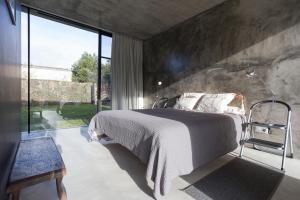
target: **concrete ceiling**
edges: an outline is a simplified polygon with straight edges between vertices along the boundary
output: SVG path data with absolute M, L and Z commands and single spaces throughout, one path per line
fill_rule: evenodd
M 122 33 L 140 39 L 146 39 L 154 35 L 164 31 L 175 25 L 196 15 L 225 1 L 226 0 L 21 0 L 24 4 L 44 11 L 64 17 L 96 27 L 112 32 Z

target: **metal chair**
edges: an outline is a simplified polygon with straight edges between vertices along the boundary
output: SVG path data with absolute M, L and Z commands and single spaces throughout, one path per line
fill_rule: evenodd
M 169 98 L 164 97 L 157 99 L 154 103 L 153 102 L 152 109 L 161 108 L 165 108 L 168 100 L 168 99 Z
M 249 117 L 248 118 L 247 123 L 247 127 L 241 140 L 241 144 L 240 157 L 242 157 L 243 152 L 245 143 L 261 146 L 262 146 L 279 150 L 283 151 L 282 152 L 282 159 L 281 170 L 284 170 L 285 163 L 285 159 L 287 155 L 287 148 L 288 142 L 289 140 L 290 149 L 290 153 L 289 157 L 293 158 L 293 145 L 292 138 L 291 117 L 291 112 L 292 114 L 291 107 L 286 103 L 281 101 L 269 100 L 265 100 L 256 103 L 250 107 Z M 252 120 L 253 111 L 258 105 L 267 104 L 267 103 L 280 104 L 286 107 L 288 112 L 286 124 L 282 124 L 264 123 L 256 122 Z M 278 129 L 283 130 L 285 134 L 284 137 L 284 143 L 279 143 L 261 139 L 255 138 L 253 131 L 253 127 L 262 127 L 270 129 Z M 248 137 L 248 129 L 250 129 L 250 133 Z

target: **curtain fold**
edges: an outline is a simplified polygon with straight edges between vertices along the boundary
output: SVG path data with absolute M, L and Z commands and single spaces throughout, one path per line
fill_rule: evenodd
M 111 74 L 112 72 L 112 109 L 138 109 L 143 108 L 143 74 L 142 70 L 143 58 L 143 46 L 142 41 L 138 40 L 119 34 L 113 34 L 112 47 Z

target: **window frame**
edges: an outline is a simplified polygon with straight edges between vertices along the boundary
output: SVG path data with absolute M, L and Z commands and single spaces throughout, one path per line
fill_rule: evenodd
M 99 34 L 99 40 L 98 38 L 99 44 L 99 50 L 98 54 L 101 55 L 100 58 L 99 60 L 98 58 L 98 65 L 99 63 L 98 70 L 98 93 L 96 93 L 100 96 L 97 96 L 98 101 L 97 106 L 97 110 L 98 108 L 97 112 L 102 111 L 98 109 L 101 108 L 101 83 L 102 75 L 101 71 L 102 67 L 102 59 L 105 59 L 110 61 L 110 65 L 111 63 L 111 57 L 107 57 L 102 55 L 102 36 L 105 36 L 110 37 L 108 36 L 103 34 Z
M 111 60 L 111 58 L 106 57 L 102 55 L 102 36 L 112 37 L 112 33 L 103 30 L 77 21 L 65 18 L 60 16 L 31 7 L 25 4 L 21 4 L 21 11 L 25 13 L 27 16 L 27 53 L 28 81 L 28 86 L 27 90 L 28 96 L 28 128 L 27 132 L 30 133 L 30 128 L 31 130 L 30 123 L 30 88 L 30 63 L 31 65 L 30 56 L 30 32 L 31 34 L 30 25 L 30 16 L 33 15 L 50 20 L 67 25 L 71 26 L 88 31 L 90 31 L 98 34 L 98 61 L 97 65 L 98 69 L 97 98 L 97 112 L 102 111 L 100 110 L 101 96 L 101 62 L 102 58 Z

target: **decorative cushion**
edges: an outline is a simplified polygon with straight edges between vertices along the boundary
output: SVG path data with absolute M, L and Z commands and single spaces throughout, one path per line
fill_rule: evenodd
M 229 106 L 233 107 L 237 107 L 241 108 L 243 105 L 243 97 L 244 99 L 243 95 L 237 94 L 236 94 L 234 98 L 228 105 Z
M 246 113 L 244 103 L 244 96 L 242 95 L 235 95 L 234 99 L 229 103 L 226 110 L 224 111 L 227 113 L 231 113 L 244 115 Z
M 233 100 L 236 95 L 235 93 L 224 93 L 222 94 L 205 94 L 201 100 L 199 102 L 196 108 L 196 111 L 202 112 L 217 113 L 223 113 L 226 111 L 227 107 L 228 104 Z
M 193 110 L 195 106 L 199 100 L 204 94 L 205 93 L 185 93 L 180 96 L 180 97 L 177 101 L 173 108 L 177 109 L 188 110 Z

